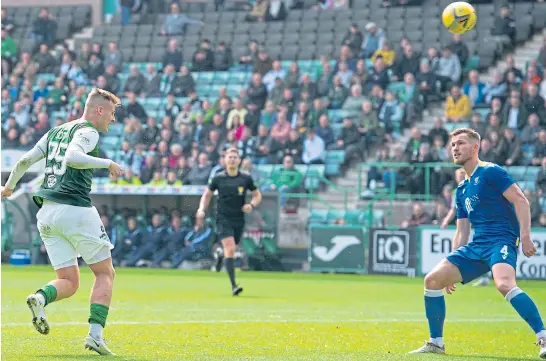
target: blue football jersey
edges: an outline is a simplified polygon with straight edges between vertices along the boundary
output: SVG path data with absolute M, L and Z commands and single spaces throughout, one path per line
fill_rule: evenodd
M 502 194 L 515 182 L 505 169 L 494 163 L 480 161 L 473 174 L 458 185 L 456 195 L 457 219 L 468 218 L 474 229 L 473 242 L 488 242 L 500 240 L 517 242 L 520 233 L 519 225 L 514 206 Z

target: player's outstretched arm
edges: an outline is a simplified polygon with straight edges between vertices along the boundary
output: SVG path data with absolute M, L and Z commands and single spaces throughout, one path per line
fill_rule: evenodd
M 531 223 L 530 205 L 529 202 L 517 184 L 514 183 L 503 192 L 504 197 L 513 204 L 520 227 L 520 235 L 523 253 L 528 257 L 532 256 L 536 253 L 536 249 L 531 239 L 530 233 Z
M 95 157 L 86 154 L 94 150 L 98 143 L 99 139 L 99 134 L 94 128 L 85 128 L 77 131 L 69 144 L 65 154 L 65 159 L 67 166 L 78 169 L 109 168 L 112 162 L 112 160 Z
M 1 192 L 1 197 L 7 197 L 11 196 L 15 187 L 19 181 L 26 172 L 30 166 L 31 166 L 42 159 L 46 157 L 47 141 L 47 134 L 42 137 L 34 147 L 30 150 L 17 162 Z
M 452 246 L 452 250 L 455 250 L 467 244 L 469 239 L 470 233 L 470 221 L 466 218 L 458 218 L 457 221 L 457 228 L 453 239 Z

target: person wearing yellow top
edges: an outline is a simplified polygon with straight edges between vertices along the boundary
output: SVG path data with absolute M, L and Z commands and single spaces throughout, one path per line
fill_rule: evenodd
M 123 177 L 120 178 L 114 177 L 111 180 L 111 184 L 124 185 L 142 185 L 142 183 L 140 179 L 136 176 L 135 176 L 130 168 L 126 168 Z
M 446 105 L 445 116 L 447 121 L 454 122 L 461 122 L 466 121 L 470 118 L 472 107 L 471 109 L 470 99 L 466 95 L 462 94 L 458 86 L 452 86 L 450 92 L 450 96 L 447 97 L 446 101 Z
M 386 66 L 389 67 L 393 65 L 396 55 L 396 54 L 389 43 L 385 41 L 383 44 L 382 48 L 377 49 L 372 56 L 371 59 L 372 62 L 376 62 L 375 61 L 378 56 L 382 56 Z
M 146 184 L 154 186 L 166 185 L 166 183 L 164 179 L 162 179 L 162 177 L 161 172 L 157 171 L 156 170 L 153 174 L 152 179 Z

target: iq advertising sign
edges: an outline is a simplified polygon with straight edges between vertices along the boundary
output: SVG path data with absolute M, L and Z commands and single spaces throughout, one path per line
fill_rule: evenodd
M 398 230 L 376 229 L 371 229 L 369 233 L 370 237 L 369 244 L 370 248 L 369 255 L 369 273 L 376 274 L 400 274 L 414 276 L 416 267 L 415 232 L 413 229 Z

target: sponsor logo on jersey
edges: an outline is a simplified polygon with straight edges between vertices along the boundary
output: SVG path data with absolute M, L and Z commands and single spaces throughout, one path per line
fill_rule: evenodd
M 90 140 L 86 137 L 83 135 L 81 134 L 77 137 L 79 137 L 80 141 L 86 145 L 90 145 Z
M 479 177 L 476 177 L 474 183 L 475 181 L 475 185 L 478 185 L 479 183 Z
M 239 195 L 243 195 L 244 189 L 245 188 L 241 186 L 239 187 L 238 188 Z
M 48 188 L 50 188 L 54 187 L 57 181 L 56 178 L 56 176 L 52 174 L 47 177 L 46 184 Z

